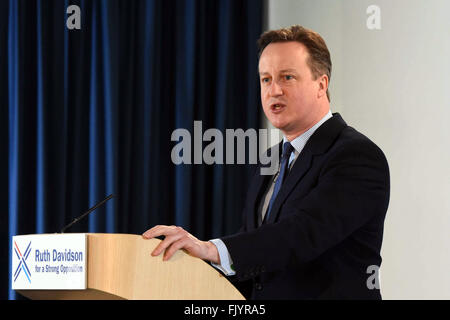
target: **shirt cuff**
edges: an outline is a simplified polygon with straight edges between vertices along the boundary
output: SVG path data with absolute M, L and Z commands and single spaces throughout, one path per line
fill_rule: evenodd
M 211 242 L 215 245 L 218 251 L 220 259 L 221 264 L 216 264 L 211 262 L 211 265 L 216 268 L 223 272 L 226 276 L 232 276 L 236 274 L 236 273 L 233 267 L 233 263 L 231 257 L 225 244 L 222 240 L 218 239 L 214 239 L 212 240 L 208 240 Z

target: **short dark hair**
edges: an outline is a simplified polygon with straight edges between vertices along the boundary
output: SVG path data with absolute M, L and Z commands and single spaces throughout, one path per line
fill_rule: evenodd
M 296 25 L 289 27 L 276 30 L 271 30 L 263 33 L 257 41 L 259 49 L 259 58 L 263 51 L 270 43 L 295 41 L 303 44 L 307 49 L 309 56 L 307 60 L 307 63 L 315 80 L 319 77 L 326 74 L 330 82 L 332 66 L 332 64 L 329 51 L 323 38 L 316 32 L 298 25 Z M 326 94 L 329 101 L 330 101 L 330 96 L 327 88 Z

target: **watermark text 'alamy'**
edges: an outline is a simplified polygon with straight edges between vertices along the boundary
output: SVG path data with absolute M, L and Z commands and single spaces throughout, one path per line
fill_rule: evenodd
M 273 148 L 271 153 L 267 154 L 263 149 L 270 136 L 272 142 L 273 138 L 279 130 L 273 129 L 261 129 L 257 130 L 250 128 L 245 131 L 242 129 L 225 129 L 225 139 L 223 133 L 219 129 L 211 128 L 203 132 L 202 121 L 194 121 L 193 136 L 193 140 L 189 130 L 182 128 L 177 129 L 172 132 L 171 141 L 179 142 L 172 148 L 171 155 L 172 162 L 177 165 L 184 164 L 200 164 L 204 163 L 209 165 L 216 164 L 258 164 L 258 158 L 261 165 L 261 175 L 272 175 L 277 172 L 279 163 L 279 155 L 278 148 Z M 246 141 L 248 141 L 248 157 L 246 150 Z M 210 142 L 203 148 L 203 142 Z M 248 158 L 248 163 L 246 163 L 246 158 Z

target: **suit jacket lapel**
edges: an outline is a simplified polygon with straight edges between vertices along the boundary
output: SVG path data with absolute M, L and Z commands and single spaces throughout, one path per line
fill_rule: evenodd
M 269 220 L 264 223 L 273 223 L 276 219 L 278 215 L 281 205 L 285 200 L 290 193 L 290 192 L 302 178 L 311 166 L 312 154 L 309 150 L 303 150 L 294 164 L 284 182 L 276 198 L 269 216 Z
M 282 204 L 309 169 L 311 166 L 314 155 L 320 154 L 326 151 L 336 139 L 338 135 L 347 125 L 338 112 L 336 113 L 318 128 L 310 138 L 295 162 L 284 182 L 273 205 L 268 221 L 263 222 L 266 223 L 271 223 L 275 222 L 279 214 L 280 208 Z

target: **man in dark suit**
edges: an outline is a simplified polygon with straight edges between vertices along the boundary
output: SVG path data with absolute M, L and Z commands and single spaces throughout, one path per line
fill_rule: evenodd
M 158 255 L 165 250 L 164 259 L 169 259 L 177 249 L 183 248 L 193 255 L 209 261 L 228 276 L 247 298 L 258 299 L 381 299 L 380 289 L 368 284 L 368 269 L 379 268 L 381 261 L 380 251 L 382 243 L 384 220 L 389 200 L 389 169 L 383 152 L 365 136 L 346 124 L 338 113 L 331 114 L 328 87 L 331 71 L 331 59 L 325 43 L 317 33 L 299 26 L 266 32 L 259 40 L 260 50 L 259 69 L 263 110 L 270 122 L 283 133 L 283 141 L 268 151 L 281 154 L 279 170 L 274 176 L 263 176 L 258 168 L 251 182 L 244 211 L 244 222 L 240 233 L 209 241 L 201 241 L 177 226 L 157 226 L 143 233 L 144 239 L 164 235 L 164 239 L 152 254 Z

